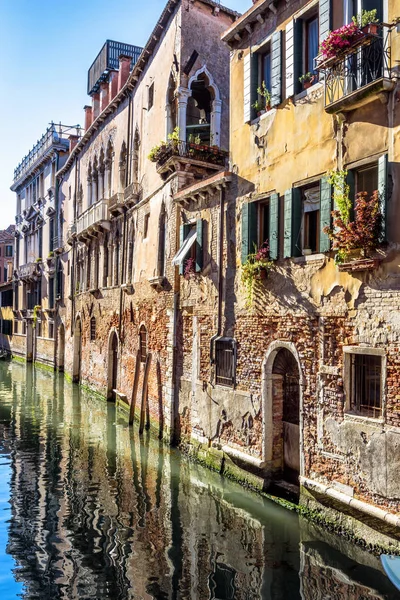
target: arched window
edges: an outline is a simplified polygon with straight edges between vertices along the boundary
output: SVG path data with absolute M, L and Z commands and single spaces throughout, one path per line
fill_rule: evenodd
M 135 228 L 133 218 L 129 229 L 128 248 L 128 254 L 127 277 L 127 281 L 129 284 L 132 283 L 133 277 L 133 257 L 134 253 L 135 233 Z
M 208 86 L 208 82 L 204 73 L 201 73 L 196 80 L 191 83 L 191 95 L 188 100 L 187 113 L 187 141 L 199 141 L 202 143 L 211 144 L 211 128 L 212 96 Z
M 93 204 L 97 203 L 98 199 L 98 166 L 97 157 L 95 157 L 94 160 L 93 164 L 92 177 L 92 199 L 91 204 Z
M 87 172 L 87 192 L 86 207 L 88 207 L 91 205 L 92 195 L 92 168 L 90 160 L 89 162 Z
M 104 198 L 105 194 L 105 184 L 104 180 L 105 170 L 105 162 L 104 151 L 102 147 L 100 153 L 99 157 L 98 174 L 98 197 L 100 200 Z
M 143 364 L 144 363 L 146 362 L 147 354 L 147 331 L 145 326 L 141 325 L 139 333 L 140 351 L 140 360 Z
M 111 197 L 113 194 L 113 187 L 114 165 L 114 147 L 110 139 L 107 146 L 106 158 L 105 163 L 105 190 L 107 197 Z
M 138 128 L 136 128 L 134 138 L 133 144 L 132 163 L 132 182 L 136 184 L 139 180 L 139 156 L 140 138 Z
M 127 153 L 125 141 L 123 141 L 120 154 L 119 165 L 119 191 L 121 192 L 125 189 L 126 185 L 126 165 Z
M 120 276 L 119 278 L 120 270 L 120 235 L 118 228 L 116 231 L 114 245 L 114 284 L 115 286 L 119 285 L 119 284 Z

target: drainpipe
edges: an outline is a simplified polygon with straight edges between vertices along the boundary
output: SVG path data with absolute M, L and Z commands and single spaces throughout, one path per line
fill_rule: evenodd
M 57 255 L 55 262 L 55 276 L 53 279 L 53 296 L 55 303 L 54 308 L 55 310 L 53 322 L 54 348 L 54 369 L 56 369 L 57 363 L 58 334 L 58 302 L 56 293 L 57 291 L 58 271 L 59 267 L 59 256 Z M 55 181 L 55 204 L 56 226 L 56 230 L 57 240 L 59 241 L 60 238 L 59 233 L 60 228 L 59 225 L 59 191 L 60 187 L 59 180 L 56 176 Z M 58 173 L 59 163 L 59 154 L 60 153 L 56 152 L 56 165 L 55 172 Z M 51 245 L 54 246 L 54 238 Z
M 220 212 L 219 235 L 218 280 L 218 301 L 217 324 L 217 331 L 210 341 L 210 348 L 211 364 L 214 364 L 214 344 L 216 339 L 221 336 L 222 328 L 222 308 L 223 286 L 223 243 L 224 221 L 225 188 L 223 186 L 220 191 Z
M 118 330 L 119 340 L 121 340 L 122 322 L 123 298 L 123 290 L 122 286 L 124 281 L 126 253 L 127 241 L 127 237 L 126 233 L 127 227 L 127 211 L 125 205 L 124 207 L 123 235 L 122 254 L 121 277 L 120 288 L 119 317 L 119 326 Z M 132 101 L 132 92 L 129 96 L 128 115 L 127 140 L 127 151 L 125 173 L 125 189 L 128 185 L 129 177 L 129 171 L 128 166 L 130 162 L 131 152 L 130 144 L 131 136 Z
M 75 279 L 76 257 L 76 240 L 77 239 L 73 238 L 72 253 L 72 259 L 70 267 L 71 285 L 71 293 L 72 297 L 71 300 L 72 304 L 71 311 L 71 334 L 74 334 L 75 314 Z M 78 174 L 78 166 L 77 157 L 75 157 L 75 174 L 74 193 L 73 216 L 74 223 L 76 223 L 77 215 L 77 196 Z

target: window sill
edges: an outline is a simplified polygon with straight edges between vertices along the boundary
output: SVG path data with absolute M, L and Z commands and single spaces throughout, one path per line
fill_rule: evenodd
M 370 417 L 356 413 L 357 412 L 345 412 L 344 415 L 344 419 L 348 421 L 356 422 L 369 423 L 376 425 L 381 425 L 385 422 L 383 417 L 376 418 L 374 417 Z
M 255 125 L 261 121 L 276 114 L 277 110 L 277 108 L 275 107 L 267 111 L 266 111 L 262 114 L 256 118 L 250 121 L 250 125 Z
M 305 98 L 318 90 L 318 89 L 323 88 L 323 83 L 319 81 L 318 81 L 311 86 L 307 89 L 299 93 L 294 96 L 294 101 L 295 103 L 300 100 L 304 98 Z
M 313 254 L 306 255 L 299 257 L 295 257 L 291 260 L 296 263 L 299 264 L 317 262 L 324 261 L 326 257 L 325 258 L 325 254 L 321 253 L 315 253 Z

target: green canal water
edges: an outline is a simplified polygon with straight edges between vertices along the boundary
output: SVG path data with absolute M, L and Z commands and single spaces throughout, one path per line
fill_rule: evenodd
M 381 570 L 377 559 L 307 523 L 295 514 L 185 459 L 178 451 L 170 449 L 148 435 L 141 437 L 127 425 L 125 414 L 117 414 L 115 407 L 65 381 L 62 377 L 20 363 L 4 363 L 0 364 L 0 600 L 22 598 L 31 600 L 176 599 L 198 599 L 345 600 L 396 599 L 398 595 Z

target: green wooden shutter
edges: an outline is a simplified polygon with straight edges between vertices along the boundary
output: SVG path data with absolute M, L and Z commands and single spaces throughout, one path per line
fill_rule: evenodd
M 203 267 L 203 219 L 197 219 L 196 224 L 196 234 L 197 232 L 196 241 L 196 266 L 195 268 L 196 272 L 200 272 Z
M 291 20 L 286 27 L 285 51 L 286 71 L 286 83 L 285 87 L 286 95 L 286 99 L 294 95 L 294 20 Z
M 302 85 L 299 80 L 300 76 L 303 75 L 303 19 L 296 19 L 294 23 L 294 67 L 293 72 L 294 82 L 293 80 L 294 88 L 294 93 L 296 94 L 302 92 Z
M 243 204 L 242 211 L 242 249 L 241 256 L 242 264 L 246 263 L 249 254 L 254 252 L 254 244 L 257 244 L 257 203 L 246 203 Z
M 271 46 L 271 107 L 276 106 L 280 104 L 282 100 L 282 31 L 277 31 L 272 35 Z
M 294 190 L 290 189 L 285 192 L 284 199 L 284 258 L 292 257 L 292 201 L 293 191 Z
M 328 234 L 324 233 L 323 229 L 331 224 L 332 191 L 332 186 L 325 177 L 320 180 L 320 233 L 319 252 L 328 252 L 330 249 L 330 240 Z
M 247 122 L 253 119 L 255 115 L 255 112 L 251 105 L 257 100 L 258 74 L 258 55 L 249 53 L 244 59 L 244 121 Z
M 354 221 L 354 217 L 355 195 L 356 197 L 355 188 L 355 172 L 352 170 L 348 170 L 346 180 L 346 182 L 349 187 L 349 198 L 351 202 L 352 207 L 350 211 L 350 221 Z
M 292 201 L 292 256 L 297 257 L 302 255 L 301 229 L 302 221 L 302 216 L 303 212 L 302 207 L 302 195 L 301 188 L 293 188 Z
M 326 38 L 331 28 L 331 0 L 319 0 L 319 42 L 322 43 Z
M 269 236 L 270 258 L 275 261 L 278 257 L 279 251 L 279 194 L 275 193 L 271 195 L 269 202 Z
M 386 154 L 379 158 L 378 163 L 378 191 L 380 196 L 381 210 L 383 216 L 382 229 L 382 241 L 385 241 L 387 238 L 387 209 L 388 193 L 387 189 L 388 183 L 388 155 Z

